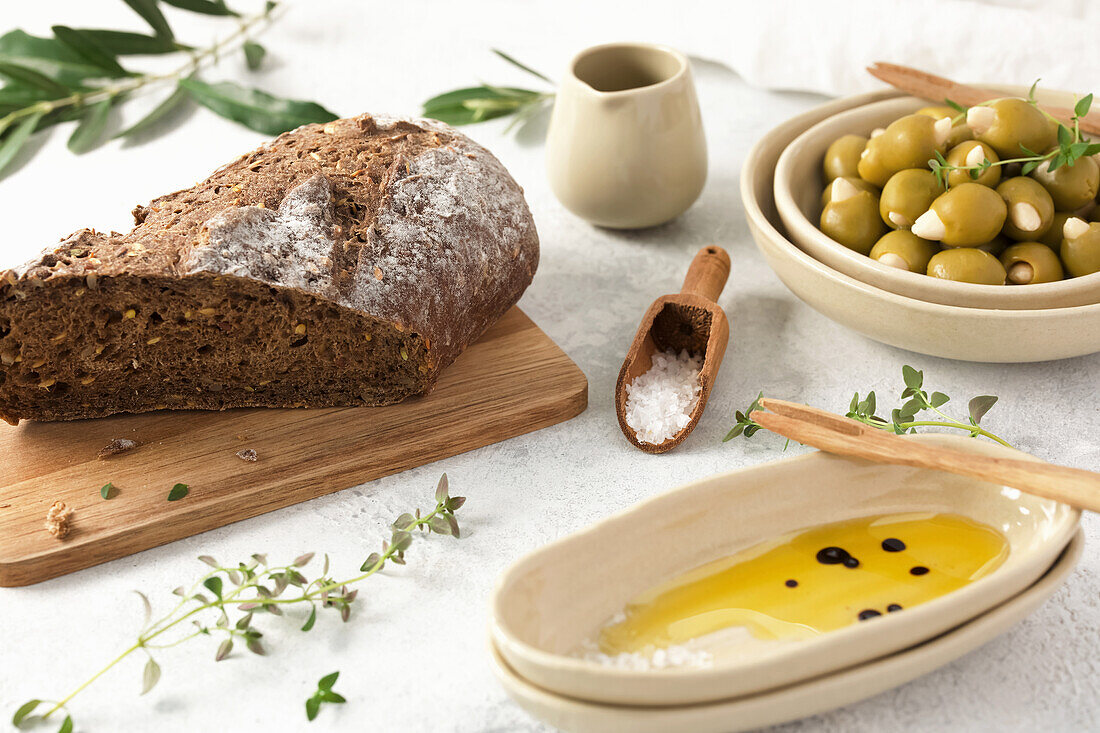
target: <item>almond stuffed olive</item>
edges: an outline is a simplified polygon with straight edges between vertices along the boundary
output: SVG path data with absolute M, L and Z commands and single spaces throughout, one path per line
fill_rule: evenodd
M 967 123 L 977 140 L 987 143 L 1003 158 L 1015 158 L 1025 154 L 1026 150 L 1045 151 L 1056 143 L 1056 131 L 1049 120 L 1038 107 L 1024 99 L 1004 98 L 970 108 L 967 112 Z
M 1014 177 L 1004 181 L 995 188 L 1007 206 L 1007 218 L 1003 228 L 1003 233 L 1010 238 L 1021 241 L 1036 241 L 1048 231 L 1053 221 L 1055 209 L 1052 197 L 1042 185 L 1033 179 L 1025 177 Z
M 1100 223 L 1089 223 L 1073 216 L 1067 220 L 1063 230 L 1064 237 L 1060 249 L 1060 256 L 1066 271 L 1073 277 L 1080 277 L 1100 271 Z
M 987 159 L 991 163 L 999 162 L 1000 158 L 990 145 L 972 140 L 965 141 L 950 149 L 946 157 L 948 165 L 961 168 L 979 166 Z M 975 177 L 971 174 L 971 170 L 951 170 L 947 175 L 947 183 L 949 187 L 968 182 L 974 182 L 994 188 L 1000 182 L 1002 175 L 1001 167 L 992 165 Z
M 1036 242 L 1020 242 L 1009 247 L 1000 255 L 1001 265 L 1006 269 L 1008 283 L 1021 285 L 1025 284 L 1053 282 L 1063 280 L 1064 274 L 1058 255 L 1046 245 Z
M 906 230 L 896 230 L 889 232 L 877 241 L 868 256 L 884 265 L 921 274 L 926 273 L 929 260 L 940 250 L 934 243 L 920 238 Z
M 837 179 L 833 182 L 830 200 L 823 209 L 820 220 L 820 229 L 827 235 L 848 248 L 867 255 L 875 243 L 887 230 L 879 214 L 879 198 L 877 194 L 859 188 L 841 179 Z
M 900 171 L 892 176 L 883 187 L 880 197 L 880 213 L 887 226 L 894 229 L 909 229 L 920 216 L 928 210 L 934 200 L 944 191 L 933 173 L 927 169 L 912 168 Z
M 854 177 L 858 176 L 858 163 L 869 138 L 860 135 L 849 134 L 843 136 L 832 143 L 826 152 L 823 164 L 824 179 L 828 182 L 838 177 L 849 176 Z
M 919 217 L 912 227 L 913 233 L 923 238 L 954 246 L 973 246 L 990 241 L 1001 231 L 1007 216 L 1007 208 L 1004 201 L 992 188 L 976 183 L 965 183 L 950 189 L 936 198 L 927 212 Z
M 1086 157 L 1077 159 L 1073 165 L 1064 165 L 1051 172 L 1047 164 L 1041 164 L 1029 175 L 1040 183 L 1050 194 L 1057 210 L 1064 211 L 1074 211 L 1093 202 L 1100 188 L 1100 168 L 1094 158 Z
M 1005 285 L 1006 276 L 1005 269 L 995 256 L 979 249 L 961 247 L 941 251 L 932 257 L 928 265 L 927 274 L 932 277 L 976 284 L 997 285 Z
M 942 154 L 952 126 L 949 119 L 934 120 L 930 116 L 913 114 L 902 117 L 890 124 L 881 134 L 872 136 L 862 154 L 858 167 L 859 176 L 877 186 L 883 186 L 893 174 L 905 169 L 926 167 L 929 160 L 938 152 Z

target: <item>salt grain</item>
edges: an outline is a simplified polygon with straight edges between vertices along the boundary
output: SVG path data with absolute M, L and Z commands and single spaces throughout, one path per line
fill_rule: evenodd
M 687 426 L 701 391 L 699 376 L 702 361 L 700 357 L 690 356 L 686 350 L 677 355 L 673 350 L 653 354 L 651 369 L 626 386 L 627 398 L 625 410 L 626 423 L 635 431 L 639 443 L 661 444 L 674 436 Z
M 613 655 L 590 651 L 583 655 L 583 659 L 608 667 L 636 671 L 644 671 L 674 668 L 703 668 L 711 666 L 713 662 L 712 654 L 704 650 L 694 650 L 682 645 L 673 645 L 668 647 L 652 649 L 645 652 L 621 653 Z

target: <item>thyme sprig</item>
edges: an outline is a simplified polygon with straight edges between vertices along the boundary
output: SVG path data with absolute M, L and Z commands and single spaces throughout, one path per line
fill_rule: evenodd
M 208 85 L 195 78 L 200 70 L 217 62 L 229 51 L 243 49 L 249 69 L 255 70 L 262 62 L 266 50 L 252 37 L 271 21 L 279 4 L 268 0 L 261 11 L 245 18 L 225 5 L 224 0 L 124 0 L 152 29 L 153 35 L 101 29 L 78 29 L 55 24 L 52 38 L 36 37 L 16 29 L 0 37 L 0 131 L 0 172 L 9 166 L 34 132 L 68 121 L 79 121 L 67 142 L 71 151 L 78 154 L 90 151 L 103 142 L 110 109 L 146 86 L 171 83 L 175 89 L 159 106 L 114 137 L 130 138 L 154 128 L 154 123 L 177 111 L 187 97 L 223 116 L 266 134 L 274 134 L 311 122 L 328 122 L 337 116 L 316 103 L 283 99 L 229 82 Z M 178 42 L 160 7 L 160 3 L 209 16 L 225 16 L 237 21 L 237 29 L 202 49 Z M 139 73 L 122 66 L 123 56 L 150 55 L 181 55 L 186 61 L 167 73 Z
M 947 395 L 938 391 L 928 392 L 924 390 L 924 373 L 908 365 L 903 365 L 902 374 L 905 387 L 901 394 L 903 404 L 898 408 L 892 409 L 889 419 L 877 415 L 876 394 L 871 390 L 863 399 L 857 391 L 850 402 L 846 416 L 869 426 L 899 434 L 915 433 L 917 428 L 930 427 L 955 429 L 965 431 L 972 437 L 983 437 L 1008 447 L 1013 447 L 1007 441 L 981 427 L 981 420 L 999 399 L 995 396 L 982 394 L 968 401 L 968 418 L 964 421 L 948 415 L 940 409 L 951 400 Z M 746 410 L 735 412 L 735 424 L 722 441 L 726 442 L 740 435 L 749 438 L 764 427 L 751 419 L 751 413 L 760 408 L 761 393 Z M 938 419 L 916 419 L 926 411 L 932 412 Z
M 972 180 L 976 180 L 990 167 L 1021 163 L 1021 175 L 1028 175 L 1044 163 L 1048 163 L 1047 171 L 1052 172 L 1064 166 L 1072 167 L 1079 158 L 1100 154 L 1100 143 L 1093 143 L 1081 134 L 1079 120 L 1087 115 L 1093 101 L 1093 94 L 1089 94 L 1075 102 L 1071 128 L 1065 125 L 1038 106 L 1035 96 L 1038 80 L 1030 88 L 1027 101 L 1041 111 L 1048 119 L 1057 124 L 1057 146 L 1050 151 L 1039 153 L 1020 145 L 1023 156 L 993 162 L 985 157 L 979 164 L 959 166 L 950 164 L 938 150 L 928 164 L 942 188 L 947 188 L 947 175 L 954 171 L 967 171 Z M 965 118 L 968 108 L 946 98 L 944 103 L 959 112 L 952 122 Z
M 344 697 L 332 689 L 339 676 L 339 670 L 321 678 L 318 682 L 316 691 L 306 700 L 305 705 L 307 718 L 310 722 L 316 718 L 323 703 L 338 704 L 347 702 Z
M 346 623 L 359 591 L 354 587 L 382 570 L 387 562 L 405 565 L 405 551 L 410 547 L 416 531 L 459 537 L 460 531 L 455 514 L 466 498 L 450 495 L 446 473 L 437 484 L 434 507 L 429 512 L 402 513 L 391 526 L 391 539 L 382 543 L 380 552 L 371 552 L 354 576 L 340 581 L 329 575 L 329 558 L 325 554 L 320 575 L 311 580 L 303 572 L 316 555 L 312 551 L 298 557 L 287 565 L 271 565 L 264 554 L 254 554 L 245 562 L 223 565 L 207 554 L 197 558 L 212 569 L 187 588 L 180 586 L 171 592 L 181 598 L 169 612 L 153 621 L 151 603 L 146 595 L 137 591 L 146 615 L 135 642 L 70 693 L 58 700 L 32 699 L 17 708 L 11 722 L 18 727 L 65 713 L 58 733 L 71 733 L 74 724 L 68 707 L 73 698 L 121 662 L 138 653 L 145 654 L 141 695 L 153 689 L 162 675 L 158 657 L 163 651 L 199 637 L 221 638 L 214 655 L 215 661 L 225 660 L 239 643 L 255 655 L 266 655 L 262 632 L 255 625 L 256 614 L 284 617 L 284 609 L 296 608 L 309 609 L 300 631 L 309 632 L 315 625 L 319 609 L 332 608 Z M 321 694 L 321 702 L 342 702 L 331 697 Z M 195 630 L 184 632 L 179 626 L 189 622 Z M 331 684 L 326 688 L 319 684 L 319 691 L 331 693 Z M 234 619 L 229 618 L 231 613 L 240 614 Z
M 452 125 L 467 125 L 505 116 L 514 115 L 513 119 L 506 129 L 506 132 L 532 118 L 555 97 L 554 91 L 543 91 L 520 88 L 483 84 L 479 86 L 457 89 L 432 97 L 423 103 L 422 114 Z M 537 71 L 495 47 L 492 52 L 510 64 L 552 86 L 554 82 L 547 76 Z

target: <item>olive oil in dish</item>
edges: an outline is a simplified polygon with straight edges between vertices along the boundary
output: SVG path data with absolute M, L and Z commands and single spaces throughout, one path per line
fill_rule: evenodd
M 622 614 L 600 632 L 597 646 L 606 655 L 634 654 L 676 646 L 722 630 L 741 627 L 760 640 L 791 640 L 809 637 L 912 607 L 944 595 L 992 573 L 1009 555 L 1007 539 L 994 528 L 956 514 L 908 513 L 872 516 L 800 530 L 700 566 L 631 600 Z

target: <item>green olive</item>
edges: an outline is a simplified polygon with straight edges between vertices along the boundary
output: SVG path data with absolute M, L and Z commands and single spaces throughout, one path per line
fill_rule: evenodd
M 945 149 L 945 142 L 950 130 L 950 124 L 925 115 L 912 114 L 902 117 L 892 123 L 880 134 L 872 137 L 868 142 L 859 162 L 858 168 L 859 176 L 881 188 L 894 173 L 905 169 L 926 167 L 928 159 L 933 158 L 936 152 L 942 153 Z
M 897 230 L 889 232 L 877 241 L 871 250 L 869 257 L 885 265 L 922 274 L 926 272 L 928 263 L 932 256 L 939 251 L 934 243 L 922 239 L 906 230 Z
M 1004 285 L 1006 277 L 1006 271 L 996 257 L 980 249 L 962 247 L 944 250 L 933 256 L 929 262 L 927 272 L 929 276 L 956 281 L 992 285 Z
M 949 165 L 959 167 L 979 166 L 986 158 L 992 163 L 1000 162 L 1000 158 L 990 145 L 973 140 L 965 141 L 950 149 L 945 159 Z M 974 182 L 994 188 L 1001 180 L 1002 175 L 1001 166 L 991 166 L 974 178 L 969 170 L 953 170 L 947 173 L 947 183 L 949 187 L 968 182 Z
M 843 176 L 831 181 L 824 189 L 821 198 L 822 208 L 829 203 L 832 197 L 832 193 L 837 180 L 843 180 L 851 184 L 860 190 L 864 190 L 879 196 L 879 189 L 871 184 L 857 177 L 849 176 Z
M 1005 202 L 1008 210 L 1007 218 L 1003 228 L 1003 233 L 1010 238 L 1021 241 L 1037 241 L 1050 229 L 1055 211 L 1054 203 L 1050 195 L 1042 185 L 1033 179 L 1026 177 L 1015 177 L 1003 181 L 995 189 Z
M 892 176 L 885 185 L 880 196 L 880 213 L 884 222 L 890 227 L 896 229 L 909 229 L 920 215 L 927 211 L 936 197 L 944 191 L 935 176 L 929 169 L 912 168 L 900 171 Z
M 858 165 L 860 157 L 868 141 L 866 137 L 853 134 L 849 134 L 841 137 L 832 143 L 826 151 L 823 164 L 824 177 L 827 182 L 842 176 L 858 176 Z
M 1041 164 L 1029 175 L 1045 187 L 1051 196 L 1056 208 L 1061 211 L 1074 211 L 1094 201 L 1100 188 L 1100 168 L 1095 159 L 1088 157 L 1081 157 L 1072 166 L 1062 165 L 1053 172 L 1048 170 L 1049 164 L 1045 163 Z
M 1066 220 L 1074 216 L 1073 212 L 1056 211 L 1053 215 L 1051 224 L 1046 233 L 1036 240 L 1057 252 L 1060 248 L 1063 237 L 1063 230 Z
M 975 246 L 993 240 L 1001 230 L 1007 217 L 1007 208 L 1003 200 L 992 188 L 976 183 L 963 183 L 938 196 L 932 204 L 928 212 L 919 217 L 912 229 L 913 233 L 923 238 L 954 246 Z
M 1009 247 L 1001 254 L 1000 260 L 1007 273 L 1007 279 L 1010 284 L 1024 284 L 1054 282 L 1063 279 L 1064 275 L 1062 266 L 1058 256 L 1052 249 L 1038 242 L 1020 242 Z
M 842 198 L 835 192 L 829 203 L 824 207 L 820 219 L 820 229 L 828 236 L 845 246 L 862 254 L 868 254 L 875 243 L 887 230 L 879 215 L 879 196 L 869 191 L 858 190 L 854 192 L 846 192 L 846 196 Z
M 1064 238 L 1060 247 L 1060 256 L 1066 272 L 1072 277 L 1079 277 L 1100 271 L 1100 223 L 1088 223 L 1076 218 L 1069 218 L 1064 229 Z
M 993 239 L 987 242 L 971 246 L 966 246 L 969 248 L 978 249 L 989 253 L 995 256 L 998 256 L 1013 242 L 1003 235 L 999 235 Z M 955 249 L 963 247 L 940 244 L 941 249 Z
M 949 150 L 964 141 L 973 139 L 973 133 L 965 122 L 965 115 L 960 114 L 957 110 L 947 106 L 928 106 L 918 110 L 915 114 L 928 116 L 936 120 L 945 118 L 958 119 L 954 122 L 946 141 L 946 146 Z
M 1035 151 L 1045 150 L 1056 144 L 1055 132 L 1048 119 L 1036 106 L 1023 99 L 1015 98 L 1003 98 L 984 105 L 972 107 L 967 112 L 967 122 L 977 140 L 990 144 L 1002 158 L 1014 158 L 1025 154 L 1023 148 Z

